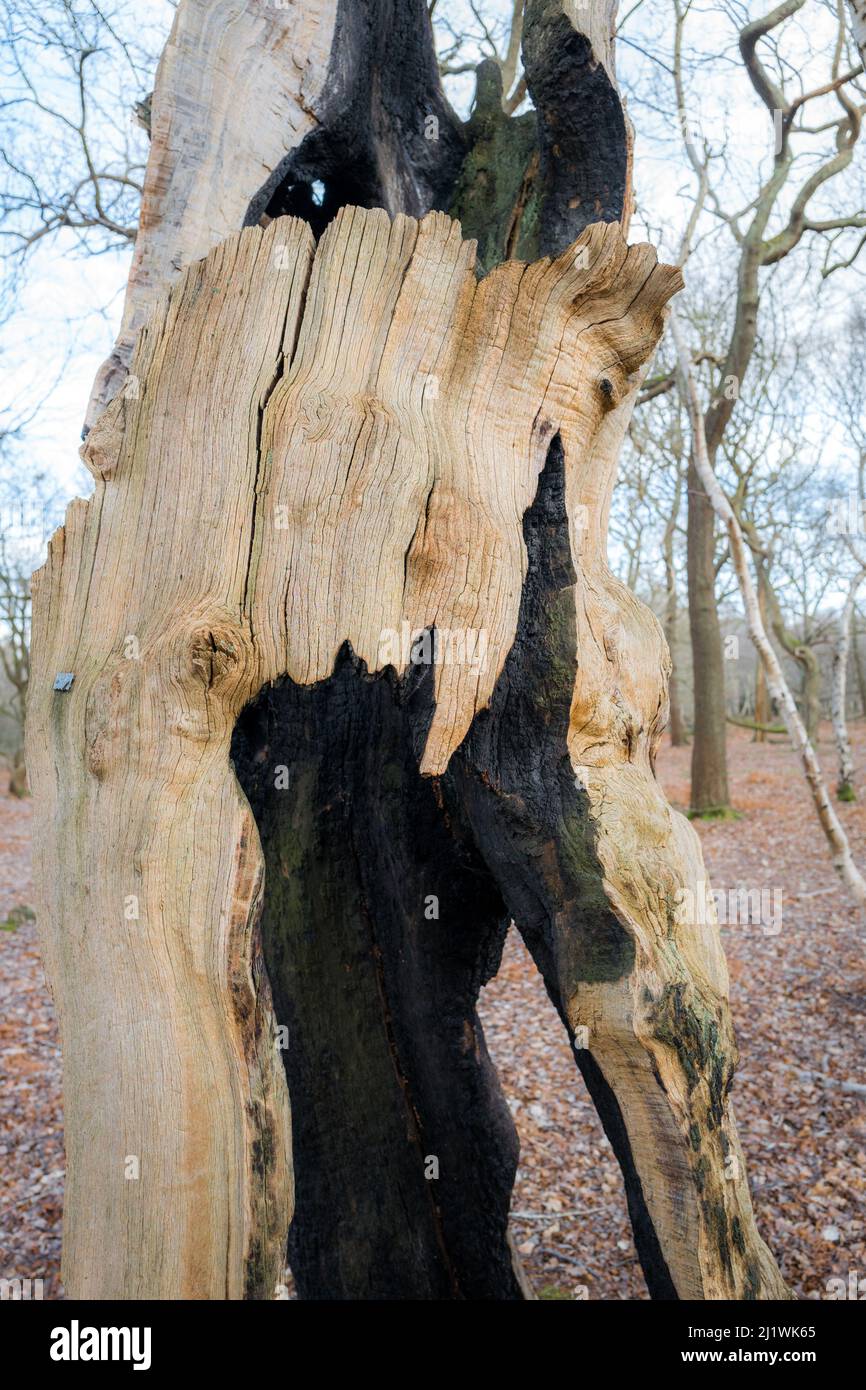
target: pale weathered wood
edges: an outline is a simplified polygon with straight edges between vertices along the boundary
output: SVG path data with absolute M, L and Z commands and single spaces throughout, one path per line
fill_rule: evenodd
M 314 250 L 308 227 L 288 217 L 234 235 L 187 271 L 141 332 L 130 383 L 100 417 L 83 450 L 97 480 L 93 499 L 73 504 L 35 581 L 29 752 L 35 799 L 39 914 L 64 1045 L 69 1164 L 64 1280 L 72 1297 L 266 1297 L 276 1278 L 289 1212 L 289 1111 L 255 939 L 262 861 L 256 827 L 229 760 L 238 714 L 265 684 L 287 676 L 302 687 L 327 679 L 345 642 L 370 672 L 405 664 L 391 641 L 403 628 L 484 634 L 487 662 L 437 661 L 434 715 L 419 758 L 422 773 L 438 778 L 489 705 L 499 726 L 507 664 L 527 643 L 518 630 L 528 582 L 524 520 L 558 436 L 574 579 L 563 591 L 572 616 L 537 674 L 564 689 L 567 749 L 593 851 L 563 882 L 541 951 L 570 1029 L 588 1028 L 588 1078 L 616 1141 L 655 1289 L 690 1297 L 783 1296 L 784 1286 L 755 1230 L 727 1095 L 735 1058 L 717 928 L 682 909 L 705 876 L 696 835 L 664 802 L 651 762 L 665 720 L 667 655 L 659 626 L 605 566 L 605 536 L 615 462 L 640 373 L 661 333 L 665 303 L 681 281 L 647 246 L 626 247 L 616 224 L 595 224 L 558 260 L 504 264 L 479 283 L 458 224 L 436 212 L 421 220 L 345 207 Z M 518 825 L 532 798 L 474 751 L 472 732 L 459 777 L 482 777 L 473 819 L 484 855 L 511 908 L 509 834 L 488 834 L 501 813 Z M 601 902 L 617 936 L 616 968 L 576 968 L 574 951 L 596 951 L 590 897 Z M 573 826 L 552 825 L 551 854 L 575 854 Z M 531 826 L 523 853 L 528 872 L 548 874 Z M 69 693 L 51 689 L 58 671 L 75 673 Z M 139 1179 L 124 1175 L 128 1155 L 140 1160 Z
M 314 108 L 324 89 L 339 0 L 304 0 L 304 4 L 276 5 L 263 0 L 181 0 L 158 68 L 151 104 L 151 145 L 133 260 L 118 339 L 95 381 L 85 420 L 88 430 L 125 380 L 137 334 L 161 295 L 181 271 L 242 226 L 247 205 L 283 158 L 318 124 Z
M 35 859 L 47 969 L 53 983 L 63 1041 L 67 1159 L 64 1280 L 72 1297 L 235 1298 L 273 1293 L 291 1209 L 288 1105 L 255 939 L 262 875 L 255 822 L 228 769 L 227 750 L 235 716 L 249 693 L 251 637 L 243 612 L 256 473 L 259 415 L 299 316 L 312 246 L 308 228 L 284 227 L 292 268 L 274 273 L 272 236 L 236 235 L 189 272 L 142 333 L 135 361 L 140 387 L 115 399 L 90 436 L 88 452 L 98 479 L 92 500 L 73 503 L 34 582 L 33 674 L 28 717 L 37 830 Z M 52 692 L 58 670 L 75 673 L 70 693 Z M 138 1160 L 139 1177 L 127 1178 L 127 1157 Z
M 157 73 L 151 107 L 151 143 L 139 224 L 120 332 L 115 347 L 96 377 L 85 420 L 85 433 L 125 381 L 136 336 L 159 298 L 185 268 L 238 229 L 287 211 L 315 223 L 317 232 L 347 202 L 417 215 L 444 204 L 463 154 L 463 129 L 441 90 L 425 0 L 233 0 L 181 0 Z M 313 202 L 312 184 L 318 184 L 323 207 Z

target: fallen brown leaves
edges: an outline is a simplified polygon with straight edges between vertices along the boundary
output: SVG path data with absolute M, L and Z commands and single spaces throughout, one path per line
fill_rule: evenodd
M 59 1264 L 64 1170 L 61 1093 L 61 1063 L 54 1015 L 41 966 L 34 923 L 15 910 L 32 903 L 30 872 L 30 834 L 31 804 L 5 795 L 0 798 L 0 933 L 0 1215 L 0 1277 L 44 1280 L 44 1298 L 60 1296 Z
M 759 1226 L 790 1285 L 800 1297 L 826 1298 L 828 1278 L 866 1277 L 866 931 L 836 878 L 797 762 L 787 743 L 752 744 L 750 732 L 737 730 L 728 738 L 732 794 L 742 820 L 698 824 L 713 889 L 782 892 L 782 922 L 777 935 L 758 924 L 724 926 L 721 932 L 731 971 L 732 1004 L 741 1057 L 733 1095 Z M 488 1043 L 514 1114 L 523 1147 L 512 1207 L 517 1244 L 534 1285 L 551 1296 L 580 1296 L 581 1285 L 591 1298 L 647 1298 L 632 1241 L 618 1169 L 568 1048 L 565 1034 L 530 960 L 512 929 L 502 970 L 483 995 L 482 1011 Z M 864 803 L 837 806 L 860 866 L 866 865 L 866 728 L 856 723 L 851 730 Z M 671 800 L 682 809 L 688 805 L 690 750 L 663 747 L 658 773 Z M 820 752 L 829 779 L 835 771 L 829 726 L 823 726 Z

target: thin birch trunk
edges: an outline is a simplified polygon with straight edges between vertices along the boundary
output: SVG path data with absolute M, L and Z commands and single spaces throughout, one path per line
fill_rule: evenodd
M 851 634 L 852 646 L 858 689 L 861 717 L 866 716 L 866 671 L 864 667 L 858 631 L 858 622 L 860 615 L 855 604 L 852 620 Z
M 837 638 L 833 658 L 831 704 L 833 725 L 839 761 L 838 798 L 843 801 L 857 800 L 854 785 L 854 766 L 846 719 L 846 702 L 847 670 L 852 617 L 857 590 L 864 576 L 860 571 L 851 582 L 840 614 Z
M 770 724 L 772 713 L 764 666 L 759 658 L 757 665 L 756 678 L 755 711 L 754 715 L 755 727 L 754 742 L 761 743 L 766 742 L 767 738 L 766 729 L 762 726 Z M 758 593 L 759 609 L 762 621 L 766 627 L 767 618 L 766 607 L 766 595 L 764 586 L 759 584 Z

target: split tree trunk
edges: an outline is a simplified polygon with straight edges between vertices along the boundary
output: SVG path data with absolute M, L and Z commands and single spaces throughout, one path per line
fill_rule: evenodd
M 181 0 L 157 73 L 152 103 L 151 145 L 138 232 L 119 338 L 94 385 L 84 428 L 88 430 L 125 382 L 136 338 L 160 296 L 182 270 L 242 226 L 286 212 L 301 216 L 319 232 L 342 204 L 351 202 L 419 215 L 444 203 L 465 154 L 463 132 L 441 89 L 423 0 L 310 0 L 277 7 L 262 0 Z M 313 181 L 325 184 L 320 204 L 314 200 Z
M 96 418 L 84 452 L 97 484 L 91 502 L 73 504 L 35 583 L 29 749 L 36 806 L 39 912 L 64 1045 L 69 1171 L 63 1278 L 72 1297 L 269 1297 L 279 1276 L 297 1171 L 291 1262 L 303 1297 L 506 1298 L 527 1296 L 506 1231 L 517 1144 L 474 1010 L 513 916 L 542 972 L 621 1165 L 639 1254 L 654 1297 L 785 1297 L 783 1282 L 755 1227 L 728 1094 L 736 1058 L 718 930 L 695 905 L 707 901 L 698 838 L 660 793 L 652 762 L 665 723 L 668 656 L 659 626 L 605 565 L 607 515 L 619 449 L 638 385 L 680 278 L 645 246 L 627 247 L 629 141 L 611 70 L 611 4 L 574 5 L 529 0 L 525 67 L 539 110 L 536 149 L 502 198 L 515 196 L 502 247 L 535 243 L 554 258 L 501 264 L 477 280 L 474 247 L 442 211 L 416 220 L 394 203 L 459 203 L 475 142 L 443 108 L 422 3 L 327 4 L 303 42 L 331 41 L 328 72 L 268 26 L 300 21 L 277 9 L 254 34 L 234 5 L 182 2 L 155 96 L 150 195 L 175 190 L 140 235 L 129 299 L 141 317 L 129 383 Z M 179 71 L 206 76 L 212 50 L 237 76 L 219 148 L 248 133 L 257 71 L 243 48 L 260 45 L 274 101 L 296 101 L 299 72 L 317 95 L 296 103 L 316 124 L 282 154 L 222 164 L 201 138 L 223 98 L 215 80 L 181 134 Z M 430 151 L 387 124 L 423 111 L 426 92 L 451 133 Z M 379 210 L 342 206 L 316 247 L 313 236 L 349 191 Z M 580 115 L 560 145 L 551 133 L 572 106 Z M 301 211 L 227 236 L 236 222 Z M 190 191 L 208 186 L 220 205 L 211 212 Z M 150 296 L 160 276 L 176 282 L 169 298 Z M 326 186 L 319 213 L 309 197 L 313 179 Z

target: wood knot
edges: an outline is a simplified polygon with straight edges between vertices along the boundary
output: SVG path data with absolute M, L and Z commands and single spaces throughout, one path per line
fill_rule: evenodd
M 126 423 L 126 409 L 125 398 L 122 394 L 112 400 L 89 431 L 79 450 L 79 455 L 94 478 L 105 481 L 113 477 L 116 471 L 123 442 Z
M 221 631 L 214 625 L 194 632 L 189 641 L 189 659 L 191 671 L 202 680 L 208 689 L 213 688 L 234 672 L 242 654 L 234 633 Z
M 113 769 L 126 767 L 128 759 L 130 728 L 130 712 L 135 700 L 135 690 L 137 683 L 137 664 L 113 658 L 93 681 L 86 699 L 85 716 L 86 761 L 89 772 L 100 782 L 105 781 Z

